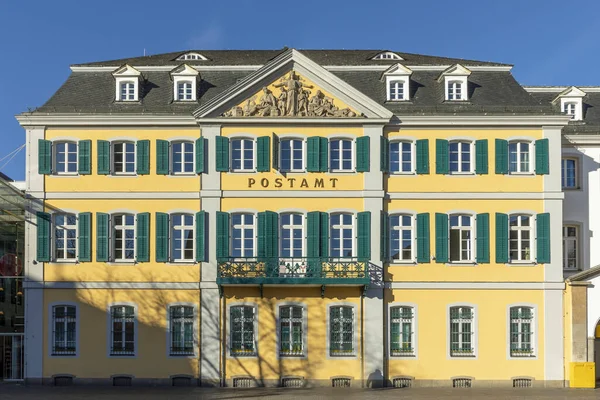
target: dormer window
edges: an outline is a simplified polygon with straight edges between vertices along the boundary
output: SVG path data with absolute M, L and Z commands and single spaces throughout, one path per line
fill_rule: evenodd
M 116 93 L 115 97 L 116 101 L 139 101 L 139 88 L 141 73 L 136 69 L 126 64 L 112 73 L 116 83 Z
M 576 103 L 572 102 L 565 102 L 563 105 L 563 112 L 572 117 L 570 118 L 575 118 L 576 110 Z
M 399 80 L 389 81 L 389 100 L 403 100 L 404 98 L 404 82 Z
M 395 64 L 383 73 L 385 77 L 386 81 L 387 101 L 404 101 L 409 100 L 409 91 L 410 75 L 412 74 L 412 70 L 400 64 Z
M 575 87 L 570 87 L 565 90 L 558 95 L 552 102 L 553 104 L 557 104 L 560 99 L 560 108 L 562 112 L 570 116 L 575 121 L 579 121 L 583 119 L 583 98 L 586 94 L 585 92 Z
M 445 101 L 463 101 L 468 100 L 468 78 L 471 73 L 471 71 L 459 64 L 456 64 L 443 71 L 438 78 L 438 82 L 444 82 L 445 90 Z
M 173 89 L 174 101 L 196 101 L 197 83 L 199 72 L 195 69 L 185 64 L 182 64 L 171 71 L 171 76 L 174 84 Z
M 399 55 L 393 52 L 385 51 L 387 52 L 382 52 L 376 55 L 371 59 L 373 60 L 403 60 Z
M 192 52 L 190 53 L 186 53 L 182 55 L 181 55 L 175 60 L 182 61 L 192 60 L 196 61 L 200 60 L 201 61 L 205 61 L 208 59 L 199 53 Z

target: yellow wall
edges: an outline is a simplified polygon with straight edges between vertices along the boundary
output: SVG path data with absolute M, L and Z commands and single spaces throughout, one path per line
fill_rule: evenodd
M 271 198 L 223 198 L 221 201 L 221 210 L 226 212 L 237 209 L 251 209 L 259 212 L 268 210 L 278 212 L 279 210 L 294 209 L 302 209 L 308 212 L 313 211 L 325 211 L 340 209 L 349 209 L 358 212 L 363 211 L 364 207 L 364 202 L 362 198 L 322 198 L 318 199 L 312 198 L 287 198 L 283 199 Z
M 115 374 L 130 374 L 138 378 L 167 378 L 171 375 L 181 374 L 198 375 L 198 357 L 167 358 L 167 304 L 177 302 L 189 302 L 195 305 L 199 316 L 199 290 L 104 290 L 99 289 L 89 290 L 69 290 L 55 289 L 44 291 L 44 303 L 46 312 L 44 312 L 44 351 L 43 374 L 47 377 L 57 374 L 71 374 L 83 378 L 107 378 Z M 51 334 L 48 330 L 51 316 L 50 305 L 55 302 L 76 302 L 79 308 L 79 357 L 50 357 L 49 338 Z M 120 302 L 129 302 L 137 304 L 137 355 L 131 359 L 123 358 L 108 358 L 108 354 L 110 343 L 108 339 L 108 305 Z M 197 329 L 199 333 L 199 317 Z
M 345 288 L 327 287 L 324 300 L 321 296 L 321 288 L 294 288 L 286 287 L 272 288 L 263 288 L 263 298 L 260 297 L 258 288 L 225 288 L 225 300 L 227 304 L 242 302 L 258 304 L 258 357 L 226 358 L 225 373 L 227 379 L 241 375 L 251 375 L 257 379 L 276 380 L 285 375 L 298 375 L 308 379 L 326 379 L 339 375 L 351 376 L 355 379 L 361 379 L 361 355 L 360 333 L 357 337 L 357 357 L 353 358 L 340 357 L 328 359 L 326 348 L 328 327 L 327 322 L 328 305 L 332 303 L 345 302 L 356 305 L 357 321 L 357 330 L 361 332 L 360 313 L 361 305 L 360 288 Z M 307 345 L 309 357 L 305 359 L 291 358 L 278 359 L 276 314 L 278 303 L 296 301 L 305 304 L 308 310 L 307 333 Z
M 44 280 L 49 281 L 82 281 L 99 282 L 112 281 L 135 282 L 200 282 L 200 264 L 196 263 L 182 265 L 155 263 L 155 212 L 165 212 L 177 210 L 200 211 L 201 207 L 200 200 L 119 200 L 97 199 L 79 200 L 52 200 L 46 202 L 47 211 L 65 210 L 71 212 L 93 212 L 92 219 L 92 262 L 63 264 L 57 263 L 44 263 Z M 150 263 L 129 264 L 118 263 L 113 265 L 95 261 L 96 253 L 96 213 L 100 212 L 109 213 L 116 210 L 135 212 L 150 212 Z
M 544 380 L 544 307 L 544 291 L 504 290 L 390 290 L 385 293 L 385 303 L 399 302 L 414 303 L 417 307 L 417 359 L 399 359 L 392 357 L 389 362 L 389 376 L 407 375 L 426 380 L 448 380 L 454 376 L 472 376 L 479 380 L 505 380 L 517 376 L 531 376 L 538 380 Z M 451 359 L 447 356 L 449 343 L 448 305 L 455 303 L 468 303 L 476 305 L 477 341 L 477 359 Z M 508 320 L 508 305 L 529 303 L 537 306 L 534 331 L 537 335 L 536 359 L 525 359 L 509 360 L 507 351 L 509 341 Z
M 46 192 L 192 192 L 200 190 L 200 180 L 198 175 L 194 174 L 187 176 L 156 175 L 156 139 L 166 140 L 176 138 L 194 140 L 200 137 L 199 128 L 179 128 L 159 129 L 155 128 L 107 129 L 47 128 L 45 138 L 49 140 L 56 140 L 69 138 L 78 140 L 91 139 L 92 143 L 91 153 L 92 175 L 60 176 L 48 175 L 44 177 Z M 136 176 L 97 175 L 97 140 L 116 140 L 125 138 L 133 140 L 150 139 L 150 175 Z
M 391 129 L 387 131 L 389 140 L 408 139 L 406 140 L 429 139 L 429 175 L 387 175 L 385 186 L 388 191 L 395 192 L 543 192 L 543 175 L 501 175 L 495 173 L 495 139 L 526 138 L 533 140 L 542 138 L 542 130 L 530 130 L 462 129 L 458 130 L 446 129 L 441 130 L 421 129 Z M 456 176 L 436 174 L 436 139 L 452 140 L 457 138 L 488 139 L 488 175 L 460 175 Z M 475 166 L 475 156 L 473 151 L 471 161 Z M 532 169 L 535 164 L 535 160 L 531 158 L 530 163 Z

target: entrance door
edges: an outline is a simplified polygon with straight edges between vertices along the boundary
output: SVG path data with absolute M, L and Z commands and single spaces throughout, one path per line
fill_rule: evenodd
M 6 381 L 23 380 L 24 376 L 24 358 L 23 335 L 5 335 L 0 337 L 0 379 Z

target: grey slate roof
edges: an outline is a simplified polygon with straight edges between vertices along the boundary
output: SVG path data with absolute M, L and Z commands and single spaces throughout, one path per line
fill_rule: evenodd
M 557 114 L 556 110 L 548 104 L 536 100 L 519 85 L 510 72 L 474 71 L 469 78 L 469 102 L 444 102 L 444 83 L 437 82 L 439 71 L 414 71 L 411 77 L 411 102 L 386 102 L 386 90 L 381 71 L 354 71 L 332 72 L 358 90 L 396 114 L 433 114 L 458 113 L 467 115 L 484 113 L 497 114 Z M 72 72 L 68 79 L 44 105 L 36 109 L 35 113 L 145 113 L 189 115 L 196 109 L 253 71 L 229 71 L 222 68 L 218 70 L 202 70 L 196 102 L 173 102 L 173 82 L 168 71 L 142 71 L 144 79 L 139 103 L 115 103 L 115 82 L 111 71 L 101 72 Z M 212 61 L 184 61 L 192 65 L 257 65 L 266 63 L 284 50 L 219 50 L 205 51 L 197 51 Z M 379 62 L 368 60 L 383 50 L 301 50 L 302 53 L 321 65 L 372 65 Z M 133 66 L 162 65 L 179 65 L 183 61 L 172 61 L 184 52 L 175 52 L 152 56 L 85 64 L 91 66 L 118 66 L 127 63 Z M 404 64 L 443 65 L 461 63 L 471 65 L 507 65 L 402 53 L 398 53 L 405 59 Z M 383 60 L 384 64 L 396 64 L 398 60 Z
M 563 133 L 571 135 L 576 134 L 600 134 L 600 93 L 594 92 L 587 92 L 583 99 L 583 121 L 573 121 L 563 128 Z M 551 102 L 560 94 L 556 92 L 534 92 L 529 94 L 542 104 L 549 105 L 558 113 L 560 113 L 560 102 L 551 106 Z M 586 91 L 584 86 L 579 88 L 585 92 Z

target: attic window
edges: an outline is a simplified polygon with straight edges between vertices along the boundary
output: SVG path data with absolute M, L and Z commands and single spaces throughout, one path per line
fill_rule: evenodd
M 177 60 L 199 60 L 204 61 L 208 59 L 202 55 L 198 53 L 187 53 L 178 57 Z
M 403 60 L 399 55 L 393 52 L 381 52 L 371 59 L 374 60 Z
M 564 103 L 563 104 L 563 112 L 571 116 L 571 118 L 575 119 L 576 115 L 577 103 L 573 102 L 566 102 Z

